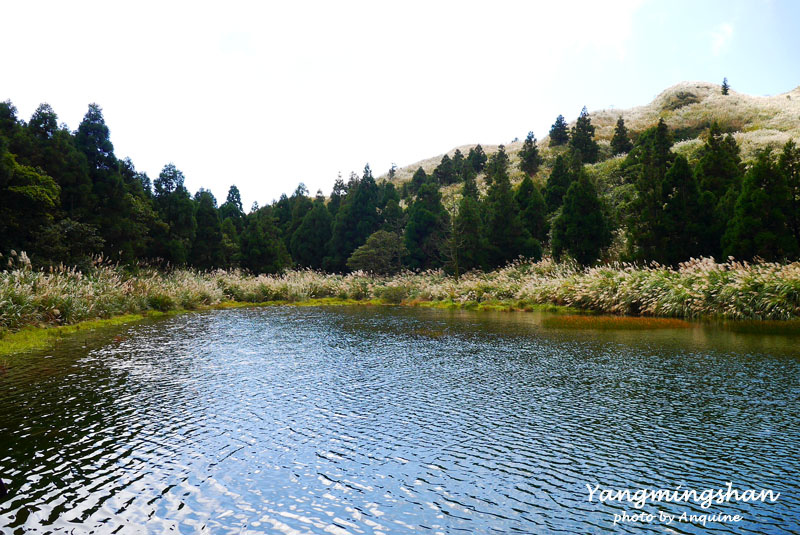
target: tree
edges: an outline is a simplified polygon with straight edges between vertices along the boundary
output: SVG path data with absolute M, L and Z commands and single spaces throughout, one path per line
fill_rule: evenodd
M 529 176 L 526 176 L 519 185 L 515 194 L 515 198 L 520 210 L 520 215 L 523 225 L 528 231 L 533 238 L 541 242 L 545 241 L 547 237 L 548 229 L 546 217 L 547 211 L 546 205 L 543 197 Z
M 793 140 L 789 140 L 784 146 L 779 161 L 778 168 L 783 175 L 789 192 L 788 222 L 796 241 L 800 244 L 800 150 Z
M 508 173 L 508 158 L 501 144 L 497 153 L 493 154 L 487 166 L 487 180 L 491 184 L 484 204 L 488 262 L 490 267 L 499 267 L 520 256 L 539 259 L 542 252 L 540 243 L 532 237 L 521 221 L 518 207 L 513 194 Z
M 553 255 L 558 259 L 566 252 L 582 265 L 591 265 L 597 260 L 602 249 L 611 243 L 611 233 L 594 185 L 583 170 L 569 188 L 564 198 L 564 204 L 554 223 L 551 244 Z
M 622 117 L 619 117 L 616 125 L 614 134 L 611 141 L 611 146 L 612 150 L 615 155 L 628 153 L 632 150 L 633 146 L 629 138 L 628 132 Z
M 359 270 L 380 275 L 389 275 L 397 273 L 402 267 L 401 259 L 406 256 L 407 252 L 402 239 L 398 234 L 383 230 L 379 230 L 368 237 L 364 245 L 358 247 L 348 259 L 347 266 L 352 270 Z
M 409 209 L 408 216 L 408 221 L 405 228 L 404 240 L 405 246 L 408 251 L 407 264 L 411 269 L 427 269 L 440 266 L 442 249 L 448 222 L 448 215 L 441 202 L 441 197 L 437 185 L 433 182 L 426 182 L 420 189 L 416 199 Z
M 343 199 L 347 193 L 347 188 L 340 173 L 334 184 L 328 205 L 328 209 L 332 218 L 336 217 L 339 208 Z
M 452 161 L 446 153 L 442 158 L 439 165 L 434 170 L 433 175 L 440 186 L 447 186 L 457 181 L 457 176 Z
M 418 192 L 422 185 L 428 181 L 428 177 L 424 170 L 420 166 L 414 173 L 410 182 L 409 190 L 412 195 L 417 195 Z
M 190 260 L 192 265 L 200 269 L 206 270 L 221 267 L 223 263 L 222 236 L 221 225 L 216 200 L 210 191 L 202 189 L 196 193 L 195 198 L 196 209 L 195 216 L 197 227 L 191 250 Z
M 730 87 L 728 81 L 726 77 L 724 77 L 723 82 L 721 88 L 721 94 L 724 95 L 728 95 Z
M 549 134 L 549 146 L 552 147 L 566 145 L 569 141 L 569 132 L 567 123 L 562 115 L 559 114 L 555 122 L 551 127 Z
M 536 174 L 542 161 L 542 159 L 539 153 L 536 139 L 533 132 L 529 132 L 519 153 L 520 159 L 519 168 L 529 176 Z
M 553 213 L 562 205 L 564 196 L 569 187 L 573 183 L 574 178 L 563 156 L 560 155 L 556 157 L 550 176 L 548 178 L 545 189 L 545 201 L 548 213 Z
M 328 255 L 324 261 L 325 269 L 331 271 L 343 271 L 347 268 L 346 261 L 357 247 L 364 244 L 367 238 L 374 232 L 380 228 L 383 222 L 378 209 L 378 187 L 373 177 L 369 165 L 366 165 L 361 181 L 354 177 L 348 186 L 348 191 L 338 211 L 333 224 L 331 240 L 328 245 Z
M 164 233 L 155 236 L 156 254 L 160 257 L 174 264 L 183 265 L 189 260 L 189 256 L 197 227 L 192 199 L 184 185 L 184 174 L 171 163 L 165 166 L 154 183 L 154 201 L 156 209 L 161 219 L 166 225 Z
M 324 196 L 318 194 L 313 204 L 313 208 L 304 216 L 302 222 L 291 238 L 290 247 L 292 258 L 299 266 L 321 269 L 326 250 L 326 245 L 330 241 L 331 233 L 332 218 L 325 204 Z
M 458 276 L 464 272 L 475 269 L 484 269 L 487 265 L 487 245 L 483 230 L 481 216 L 481 207 L 478 195 L 478 191 L 473 177 L 469 177 L 465 182 L 462 192 L 462 196 L 452 224 L 449 247 L 450 252 L 448 262 L 450 270 Z
M 791 231 L 787 217 L 790 204 L 790 192 L 785 181 L 785 177 L 770 160 L 768 151 L 761 151 L 755 163 L 744 176 L 741 192 L 736 202 L 734 215 L 723 238 L 724 255 L 746 260 L 758 257 L 770 261 L 782 260 L 796 257 L 798 250 L 798 243 Z
M 268 206 L 248 214 L 246 227 L 241 237 L 241 265 L 254 273 L 280 273 L 291 264 L 291 259 L 280 236 L 280 232 Z
M 583 107 L 574 127 L 572 128 L 569 141 L 569 145 L 572 150 L 578 152 L 581 156 L 582 161 L 586 163 L 595 163 L 598 157 L 599 149 L 598 143 L 594 140 L 595 128 L 592 124 L 588 113 L 586 107 Z
M 678 155 L 665 175 L 661 188 L 661 198 L 663 203 L 658 216 L 656 232 L 658 244 L 651 259 L 667 265 L 675 265 L 692 257 L 699 256 L 704 252 L 700 247 L 704 240 L 703 234 L 707 231 L 712 214 L 703 209 L 696 181 L 688 162 L 684 156 Z
M 487 162 L 488 158 L 480 144 L 479 144 L 469 150 L 468 155 L 466 159 L 469 165 L 476 174 L 482 172 Z

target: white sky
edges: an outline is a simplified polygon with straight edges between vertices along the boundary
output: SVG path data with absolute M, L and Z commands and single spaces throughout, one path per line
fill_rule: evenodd
M 2 5 L 0 100 L 10 99 L 26 121 L 39 103 L 48 102 L 72 130 L 76 128 L 91 101 L 102 105 L 118 158 L 130 156 L 138 169 L 155 178 L 165 163 L 174 162 L 185 174 L 190 192 L 206 186 L 223 202 L 229 184 L 238 184 L 247 208 L 255 199 L 262 205 L 304 181 L 312 193 L 321 187 L 327 195 L 338 172 L 360 171 L 369 161 L 377 177 L 393 163 L 406 165 L 467 143 L 502 143 L 533 130 L 541 139 L 559 112 L 572 121 L 582 108 L 623 107 L 646 103 L 661 90 L 686 78 L 718 81 L 727 74 L 736 90 L 736 78 L 711 64 L 699 69 L 682 69 L 678 62 L 653 71 L 638 43 L 648 40 L 648 25 L 660 26 L 659 4 L 635 0 L 568 2 L 232 2 L 37 2 L 19 0 Z M 736 13 L 732 8 L 707 19 L 687 36 L 702 43 L 701 57 L 717 61 L 726 55 L 737 34 Z

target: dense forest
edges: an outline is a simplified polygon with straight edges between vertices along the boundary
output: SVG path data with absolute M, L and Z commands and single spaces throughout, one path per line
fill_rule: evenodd
M 131 159 L 117 159 L 100 107 L 92 103 L 76 131 L 70 131 L 47 103 L 40 105 L 27 122 L 19 118 L 11 102 L 0 103 L 0 253 L 9 258 L 22 252 L 36 268 L 60 263 L 84 267 L 98 256 L 134 267 L 139 261 L 166 266 L 190 266 L 202 270 L 237 267 L 256 273 L 275 273 L 293 267 L 342 272 L 361 269 L 383 274 L 440 267 L 453 274 L 497 268 L 519 257 L 537 259 L 548 252 L 558 259 L 569 256 L 585 266 L 608 260 L 656 262 L 670 266 L 697 256 L 793 260 L 800 256 L 800 150 L 791 140 L 779 149 L 761 151 L 753 162 L 743 162 L 735 138 L 713 122 L 704 134 L 704 145 L 693 163 L 672 151 L 674 135 L 662 120 L 641 132 L 630 132 L 620 116 L 611 143 L 611 156 L 622 159 L 602 181 L 586 169 L 609 155 L 599 149 L 592 120 L 585 108 L 571 128 L 561 115 L 550 128 L 548 158 L 543 158 L 533 132 L 525 138 L 516 166 L 524 178 L 512 185 L 512 163 L 503 146 L 489 156 L 478 146 L 443 157 L 431 174 L 419 168 L 410 180 L 398 185 L 392 179 L 376 181 L 368 164 L 362 174 L 338 179 L 327 199 L 320 191 L 312 198 L 303 184 L 273 203 L 244 212 L 238 188 L 232 184 L 222 205 L 204 188 L 192 195 L 185 186 L 183 172 L 168 163 L 154 180 L 136 169 Z

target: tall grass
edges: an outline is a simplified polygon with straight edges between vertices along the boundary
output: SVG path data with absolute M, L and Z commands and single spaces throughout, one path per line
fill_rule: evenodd
M 65 325 L 87 320 L 156 310 L 193 309 L 227 302 L 258 303 L 270 301 L 300 302 L 322 298 L 381 301 L 389 303 L 449 302 L 466 306 L 476 303 L 499 302 L 530 304 L 555 304 L 614 314 L 683 318 L 716 317 L 730 319 L 787 320 L 800 317 L 800 263 L 733 262 L 717 263 L 711 258 L 703 258 L 684 263 L 677 268 L 649 265 L 616 264 L 584 269 L 570 263 L 557 263 L 550 259 L 535 262 L 519 261 L 489 273 L 472 272 L 455 279 L 438 270 L 419 273 L 408 272 L 389 278 L 371 276 L 362 272 L 340 275 L 298 270 L 272 276 L 265 275 L 253 276 L 238 270 L 205 272 L 182 269 L 165 272 L 142 268 L 135 275 L 119 267 L 99 264 L 86 273 L 65 266 L 37 272 L 22 261 L 0 273 L 0 332 L 17 330 L 27 325 Z

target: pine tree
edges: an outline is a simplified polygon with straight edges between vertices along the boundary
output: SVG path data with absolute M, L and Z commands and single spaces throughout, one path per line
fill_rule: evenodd
M 569 145 L 572 150 L 579 153 L 583 162 L 588 163 L 595 163 L 598 157 L 599 149 L 598 143 L 594 140 L 595 128 L 592 124 L 588 113 L 586 107 L 584 107 L 571 131 Z
M 548 213 L 553 213 L 562 205 L 564 195 L 573 181 L 574 177 L 569 168 L 563 156 L 559 154 L 556 158 L 550 175 L 547 181 L 545 191 L 545 202 Z
M 704 240 L 703 235 L 707 230 L 712 214 L 702 208 L 699 192 L 696 181 L 688 162 L 684 156 L 679 155 L 668 170 L 661 185 L 662 190 L 660 198 L 664 201 L 658 216 L 656 233 L 658 238 L 658 245 L 655 249 L 655 256 L 651 259 L 667 265 L 675 265 L 692 257 L 700 256 L 703 252 L 701 246 Z
M 611 233 L 594 185 L 583 170 L 567 191 L 562 209 L 554 222 L 551 243 L 553 254 L 558 260 L 566 252 L 582 265 L 591 265 L 597 260 L 603 248 L 611 243 Z
M 433 176 L 440 186 L 446 186 L 456 182 L 457 181 L 457 177 L 452 161 L 446 153 L 442 158 L 439 165 L 433 170 Z
M 632 150 L 633 146 L 629 138 L 628 132 L 622 117 L 619 117 L 616 125 L 614 134 L 611 141 L 612 152 L 616 155 L 621 154 L 627 154 Z
M 793 140 L 789 140 L 784 146 L 783 150 L 780 157 L 778 166 L 780 171 L 784 176 L 784 180 L 789 191 L 789 205 L 787 210 L 788 222 L 796 241 L 800 244 L 800 150 Z
M 530 177 L 526 176 L 519 185 L 515 194 L 515 198 L 520 210 L 520 215 L 523 225 L 535 240 L 542 242 L 546 241 L 548 229 L 546 217 L 547 211 L 545 201 L 538 189 L 533 183 Z
M 325 204 L 324 196 L 318 194 L 313 204 L 313 208 L 304 216 L 301 223 L 291 238 L 291 255 L 294 262 L 303 267 L 309 267 L 313 269 L 321 269 L 326 250 L 326 246 L 330 239 L 331 235 L 332 218 Z
M 409 191 L 412 195 L 417 195 L 418 192 L 422 185 L 428 181 L 428 177 L 424 170 L 420 166 L 414 173 L 410 182 Z
M 734 215 L 723 238 L 724 255 L 744 260 L 750 260 L 756 257 L 769 261 L 776 261 L 796 257 L 798 250 L 798 243 L 791 231 L 787 215 L 791 205 L 790 192 L 785 181 L 785 177 L 770 160 L 768 152 L 764 151 L 759 154 L 755 163 L 744 176 L 741 192 L 736 202 Z
M 721 88 L 721 94 L 724 95 L 728 95 L 730 87 L 728 81 L 726 77 L 724 77 L 723 82 Z
M 487 166 L 487 181 L 491 184 L 484 204 L 485 216 L 485 237 L 487 241 L 487 259 L 490 267 L 500 267 L 520 256 L 537 259 L 541 258 L 542 251 L 540 243 L 533 238 L 523 224 L 519 212 L 519 208 L 514 198 L 508 174 L 508 158 L 501 144 L 497 153 L 493 154 Z
M 243 229 L 245 216 L 241 199 L 240 191 L 236 185 L 231 185 L 226 198 L 226 202 L 221 205 L 219 209 L 219 214 L 222 221 L 230 219 L 236 229 L 237 235 L 241 233 Z
M 256 274 L 263 273 L 279 273 L 291 265 L 291 259 L 280 236 L 280 232 L 268 206 L 248 214 L 245 230 L 241 237 L 241 265 Z
M 171 163 L 163 168 L 158 178 L 154 182 L 154 204 L 161 219 L 166 225 L 162 232 L 154 236 L 155 248 L 155 254 L 161 258 L 173 264 L 182 265 L 188 261 L 197 226 L 192 199 L 184 185 L 184 174 Z
M 441 266 L 442 249 L 448 222 L 448 215 L 441 202 L 441 195 L 435 182 L 428 182 L 420 188 L 416 199 L 409 209 L 408 216 L 408 221 L 405 228 L 404 241 L 405 246 L 408 251 L 407 264 L 411 269 L 427 269 Z
M 529 132 L 519 153 L 520 159 L 519 168 L 529 176 L 533 176 L 538 170 L 542 162 L 542 159 L 539 153 L 536 139 L 533 132 Z
M 483 171 L 488 159 L 480 144 L 477 145 L 468 152 L 467 161 L 476 175 Z
M 555 122 L 551 127 L 549 134 L 549 146 L 552 147 L 566 145 L 569 141 L 569 132 L 567 123 L 562 115 L 559 114 Z
M 216 200 L 210 191 L 201 189 L 195 196 L 196 209 L 195 216 L 197 227 L 191 250 L 190 260 L 192 265 L 200 269 L 206 270 L 221 267 L 223 263 L 222 236 L 221 224 L 216 205 Z

